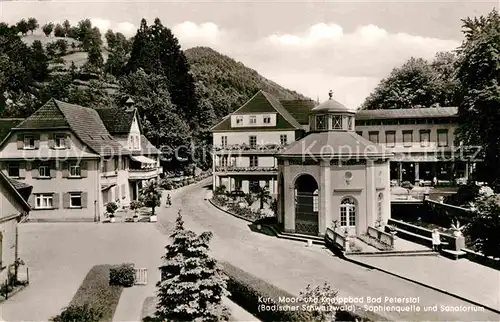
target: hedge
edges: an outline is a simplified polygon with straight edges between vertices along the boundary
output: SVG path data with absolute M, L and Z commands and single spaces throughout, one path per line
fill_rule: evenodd
M 89 271 L 67 308 L 58 316 L 54 318 L 54 321 L 66 321 L 60 319 L 65 316 L 74 317 L 73 321 L 86 321 L 84 317 L 97 315 L 101 316 L 100 321 L 112 321 L 118 303 L 124 286 L 114 285 L 110 285 L 109 276 L 112 265 L 96 265 Z M 84 315 L 77 318 L 72 314 L 79 312 Z
M 312 312 L 297 310 L 292 311 L 288 310 L 281 311 L 277 310 L 260 310 L 259 308 L 263 303 L 258 299 L 270 299 L 271 303 L 280 303 L 279 298 L 297 299 L 297 297 L 259 278 L 236 267 L 226 262 L 222 263 L 225 273 L 229 279 L 227 283 L 227 288 L 230 293 L 231 300 L 258 318 L 263 321 L 314 321 Z M 336 321 L 372 321 L 368 318 L 358 316 L 351 312 L 339 311 L 336 314 Z M 293 303 L 292 305 L 297 305 L 300 309 L 301 303 Z

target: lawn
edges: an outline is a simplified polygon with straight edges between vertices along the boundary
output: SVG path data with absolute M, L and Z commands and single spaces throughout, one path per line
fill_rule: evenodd
M 95 265 L 88 273 L 68 306 L 83 306 L 87 305 L 92 308 L 102 313 L 101 321 L 112 321 L 115 312 L 123 290 L 123 286 L 113 285 L 109 285 L 109 271 L 112 265 Z

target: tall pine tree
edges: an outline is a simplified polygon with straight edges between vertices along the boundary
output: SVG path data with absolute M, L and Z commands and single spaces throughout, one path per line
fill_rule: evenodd
M 226 284 L 227 279 L 217 261 L 208 254 L 209 248 L 209 242 L 212 236 L 211 232 L 205 232 L 200 235 L 185 229 L 181 211 L 179 211 L 175 229 L 172 235 L 173 243 L 166 246 L 167 252 L 163 258 L 165 262 L 161 268 L 162 277 L 158 285 L 158 300 L 156 318 L 161 321 L 197 321 L 204 322 L 227 321 L 229 317 L 229 311 L 222 303 L 223 297 L 228 295 Z
M 162 74 L 168 78 L 168 88 L 173 102 L 186 119 L 193 121 L 198 111 L 198 98 L 196 94 L 195 83 L 189 69 L 189 64 L 180 46 L 178 41 L 169 28 L 163 26 L 160 20 L 156 18 L 152 26 L 148 26 L 146 20 L 142 18 L 140 27 L 136 34 L 132 48 L 131 55 L 126 68 L 128 72 L 133 72 L 142 67 L 146 73 Z M 192 121 L 191 128 L 198 126 Z

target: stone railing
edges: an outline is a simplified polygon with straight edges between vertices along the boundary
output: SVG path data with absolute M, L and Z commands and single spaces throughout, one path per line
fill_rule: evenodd
M 326 228 L 325 239 L 325 244 L 333 246 L 343 251 L 349 250 L 348 249 L 348 241 L 346 237 L 330 228 Z
M 225 167 L 221 166 L 216 166 L 215 169 L 216 172 L 274 172 L 278 170 L 278 168 L 276 167 L 248 167 L 228 166 Z
M 367 230 L 367 234 L 371 237 L 376 239 L 381 243 L 382 243 L 391 247 L 394 247 L 394 236 L 391 234 L 375 228 L 369 226 Z
M 234 145 L 218 146 L 214 146 L 213 149 L 216 152 L 240 152 L 244 151 L 253 152 L 276 152 L 282 150 L 289 145 L 271 144 L 259 144 L 255 145 L 241 144 L 236 144 Z

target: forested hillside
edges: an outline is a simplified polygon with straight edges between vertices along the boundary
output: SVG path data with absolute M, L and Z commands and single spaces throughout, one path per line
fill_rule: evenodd
M 256 71 L 247 67 L 241 63 L 208 47 L 193 47 L 184 52 L 190 64 L 193 76 L 197 82 L 201 82 L 203 86 L 201 90 L 204 96 L 211 98 L 211 102 L 215 113 L 218 118 L 222 117 L 240 106 L 259 90 L 263 90 L 281 99 L 309 99 L 296 92 L 286 89 L 274 82 L 263 77 Z
M 200 165 L 208 166 L 210 162 L 208 146 L 211 142 L 210 128 L 224 116 L 238 107 L 261 89 L 273 94 L 282 99 L 305 99 L 302 95 L 282 87 L 240 63 L 207 47 L 197 47 L 184 51 L 172 31 L 157 19 L 150 26 L 143 18 L 134 38 L 126 38 L 123 34 L 108 30 L 103 36 L 88 18 L 73 26 L 67 20 L 60 24 L 46 23 L 41 27 L 35 17 L 20 20 L 15 26 L 0 22 L 0 101 L 1 117 L 27 117 L 51 98 L 89 107 L 123 107 L 126 100 L 132 98 L 141 115 L 145 135 L 153 142 L 157 142 L 168 158 L 182 147 L 195 146 L 194 150 L 183 148 L 183 156 L 189 162 L 196 161 Z

